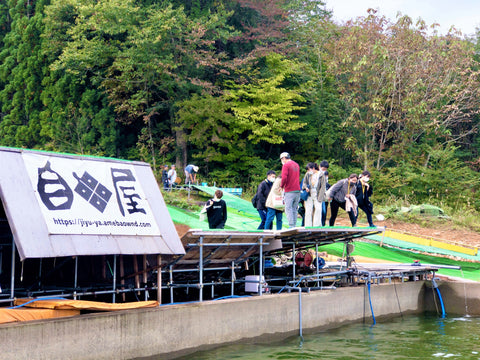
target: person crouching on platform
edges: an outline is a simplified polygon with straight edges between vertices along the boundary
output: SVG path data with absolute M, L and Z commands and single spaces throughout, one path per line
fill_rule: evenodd
M 220 190 L 216 190 L 215 193 L 214 198 L 208 201 L 205 206 L 210 230 L 211 229 L 223 229 L 225 225 L 227 218 L 227 212 L 226 205 L 225 201 L 221 199 L 223 196 L 223 192 Z
M 329 222 L 329 226 L 334 226 L 335 222 L 338 212 L 339 207 L 343 208 L 348 214 L 353 228 L 356 224 L 357 203 L 355 195 L 357 190 L 356 184 L 358 180 L 357 174 L 351 174 L 349 178 L 340 180 L 329 189 L 328 194 L 328 201 L 331 201 L 331 216 Z

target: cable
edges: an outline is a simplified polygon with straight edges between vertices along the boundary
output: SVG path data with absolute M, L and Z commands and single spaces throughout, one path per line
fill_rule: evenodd
M 395 293 L 396 294 L 397 302 L 399 310 L 402 320 L 403 320 L 403 314 L 401 310 L 399 299 L 396 287 L 395 281 L 393 281 Z

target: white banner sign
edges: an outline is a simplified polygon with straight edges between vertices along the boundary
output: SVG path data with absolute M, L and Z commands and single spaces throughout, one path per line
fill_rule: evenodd
M 47 225 L 50 234 L 145 235 L 160 235 L 159 230 L 148 202 L 141 186 L 141 181 L 136 175 L 133 166 L 127 163 L 89 160 L 28 153 L 23 153 L 23 159 L 35 193 Z

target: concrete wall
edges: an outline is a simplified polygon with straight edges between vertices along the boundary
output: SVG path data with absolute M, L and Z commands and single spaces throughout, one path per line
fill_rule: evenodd
M 162 359 L 189 353 L 199 349 L 251 338 L 267 341 L 270 336 L 283 337 L 299 334 L 299 293 L 277 294 L 199 303 L 163 306 L 159 308 L 85 315 L 61 319 L 0 325 L 0 339 L 1 359 L 119 359 L 148 358 L 160 354 Z M 348 322 L 365 320 L 372 322 L 366 287 L 349 287 L 301 294 L 303 333 L 322 327 L 336 327 Z M 404 313 L 416 313 L 423 312 L 425 305 L 424 281 L 399 284 L 385 284 L 372 286 L 371 295 L 375 317 L 398 315 L 400 311 Z
M 480 283 L 476 282 L 458 282 L 443 281 L 438 282 L 440 293 L 442 297 L 445 309 L 446 315 L 480 315 Z M 430 282 L 427 281 L 425 291 L 425 310 L 433 312 L 441 312 L 440 304 L 437 295 L 433 296 L 434 292 Z

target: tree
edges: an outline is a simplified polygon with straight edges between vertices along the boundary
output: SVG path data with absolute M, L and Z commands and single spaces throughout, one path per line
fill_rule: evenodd
M 294 90 L 282 87 L 287 77 L 292 74 L 297 64 L 293 62 L 282 59 L 278 54 L 270 54 L 267 58 L 268 67 L 274 72 L 271 77 L 259 80 L 255 83 L 242 84 L 229 91 L 227 98 L 232 102 L 232 110 L 236 119 L 235 126 L 235 131 L 239 133 L 248 132 L 247 138 L 255 144 L 262 141 L 268 143 L 280 144 L 284 143 L 282 135 L 300 128 L 306 124 L 290 121 L 298 117 L 293 113 L 303 108 L 297 104 L 304 101 L 303 97 Z
M 157 144 L 165 144 L 163 136 L 171 138 L 173 131 L 172 110 L 175 102 L 188 98 L 190 92 L 196 89 L 215 89 L 215 76 L 210 77 L 211 73 L 221 68 L 222 54 L 215 51 L 215 39 L 223 40 L 230 36 L 231 29 L 224 24 L 229 15 L 220 7 L 200 20 L 188 18 L 181 7 L 175 8 L 167 3 L 139 6 L 134 0 L 101 2 L 75 1 L 69 0 L 69 5 L 75 9 L 77 19 L 74 26 L 70 27 L 67 32 L 72 41 L 67 42 L 53 68 L 76 74 L 90 73 L 91 82 L 102 86 L 108 96 L 109 103 L 115 110 L 117 121 L 129 126 L 136 125 L 140 128 L 138 147 L 143 149 L 149 148 L 149 156 L 143 160 L 153 161 L 154 168 L 158 150 Z M 182 128 L 177 128 L 177 132 L 181 132 Z
M 414 27 L 409 16 L 402 16 L 393 25 L 384 17 L 377 17 L 374 10 L 370 10 L 368 16 L 346 24 L 341 30 L 337 40 L 330 45 L 329 71 L 336 77 L 339 91 L 349 109 L 343 125 L 350 133 L 345 145 L 356 154 L 364 167 L 375 164 L 378 170 L 390 162 L 399 161 L 411 154 L 412 145 L 421 150 L 416 154 L 418 161 L 428 164 L 428 149 L 449 146 L 476 129 L 476 125 L 472 127 L 467 126 L 479 109 L 479 75 L 473 66 L 473 49 L 470 43 L 451 33 L 446 36 L 428 36 L 425 24 L 421 21 Z
M 40 113 L 42 106 L 40 96 L 42 89 L 41 83 L 44 75 L 47 70 L 47 65 L 41 50 L 41 34 L 43 30 L 43 7 L 49 0 L 39 0 L 27 4 L 23 1 L 9 0 L 8 5 L 12 19 L 11 24 L 11 29 L 3 39 L 4 45 L 0 53 L 0 84 L 4 84 L 0 90 L 0 99 L 2 118 L 0 125 L 0 137 L 3 145 L 34 148 L 46 141 L 37 135 L 41 132 Z
M 68 71 L 64 68 L 51 67 L 44 75 L 42 83 L 44 88 L 41 97 L 44 106 L 40 115 L 41 121 L 41 135 L 48 139 L 43 145 L 44 149 L 84 154 L 91 154 L 115 157 L 128 157 L 125 150 L 131 144 L 125 144 L 120 133 L 120 124 L 115 122 L 115 115 L 111 106 L 109 106 L 107 97 L 98 86 L 98 81 L 87 71 Z M 70 32 L 79 15 L 77 9 L 72 3 L 55 1 L 45 8 L 44 30 L 42 45 L 42 51 L 47 63 L 51 64 L 58 60 L 68 42 L 74 41 Z
M 298 89 L 285 87 L 286 80 L 299 70 L 296 63 L 285 59 L 277 54 L 270 54 L 266 59 L 266 67 L 271 70 L 267 78 L 251 79 L 247 84 L 237 84 L 220 96 L 213 96 L 209 94 L 195 96 L 178 104 L 177 119 L 178 123 L 185 131 L 185 141 L 199 149 L 195 156 L 210 164 L 224 168 L 233 167 L 236 173 L 244 173 L 259 157 L 254 154 L 255 145 L 284 144 L 283 136 L 306 125 L 297 121 L 295 112 L 303 109 L 299 104 L 304 101 Z
M 306 123 L 305 127 L 289 135 L 287 141 L 294 141 L 302 145 L 299 149 L 309 161 L 316 159 L 335 159 L 341 164 L 346 161 L 349 154 L 340 145 L 344 130 L 341 128 L 342 116 L 344 109 L 335 86 L 334 77 L 327 72 L 327 44 L 335 39 L 337 28 L 331 20 L 332 12 L 325 10 L 325 2 L 318 0 L 291 0 L 288 5 L 291 31 L 289 35 L 291 42 L 296 45 L 295 58 L 302 63 L 302 76 L 297 80 L 304 88 L 302 94 L 306 100 L 306 109 L 298 114 L 299 120 Z

